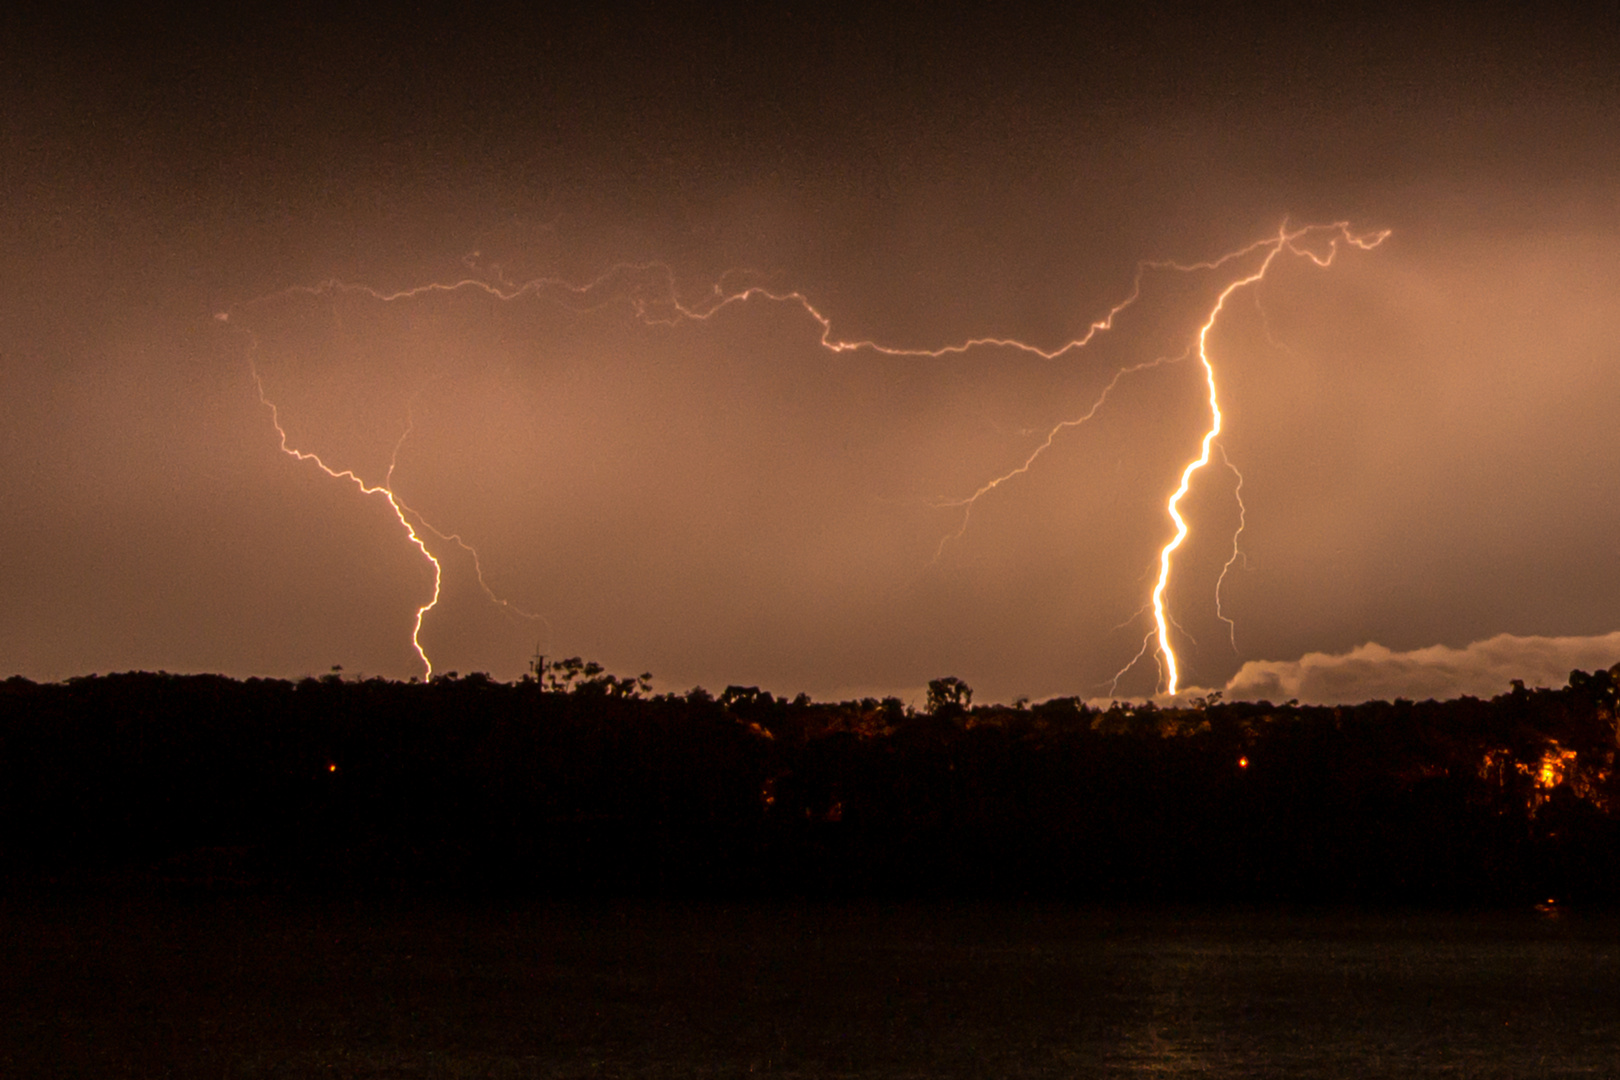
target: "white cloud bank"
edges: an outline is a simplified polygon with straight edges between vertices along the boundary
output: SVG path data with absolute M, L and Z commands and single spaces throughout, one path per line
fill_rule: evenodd
M 1570 670 L 1606 669 L 1620 660 L 1620 633 L 1588 637 L 1525 637 L 1503 634 L 1456 649 L 1440 645 L 1399 653 L 1371 642 L 1341 654 L 1309 653 L 1297 661 L 1250 661 L 1243 666 L 1223 690 L 1227 700 L 1268 700 L 1280 703 L 1294 698 L 1305 704 L 1351 704 L 1380 699 L 1441 700 L 1468 695 L 1485 698 L 1507 692 L 1513 679 L 1523 680 L 1526 685 L 1558 688 L 1567 684 Z

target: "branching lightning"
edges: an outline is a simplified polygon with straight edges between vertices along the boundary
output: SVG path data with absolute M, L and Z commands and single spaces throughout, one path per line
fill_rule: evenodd
M 962 498 L 938 500 L 934 505 L 941 508 L 960 508 L 964 512 L 958 530 L 942 537 L 936 549 L 933 562 L 938 563 L 949 541 L 961 539 L 966 534 L 973 505 L 980 499 L 1004 483 L 1029 471 L 1039 457 L 1050 449 L 1058 435 L 1064 431 L 1085 424 L 1095 416 L 1119 382 L 1127 375 L 1185 359 L 1188 353 L 1177 357 L 1163 357 L 1118 369 L 1083 414 L 1060 422 L 1049 430 L 1044 438 L 1017 467 L 986 482 L 970 495 Z
M 1204 372 L 1212 423 L 1201 440 L 1199 456 L 1184 466 L 1179 484 L 1166 503 L 1167 512 L 1175 525 L 1175 536 L 1160 550 L 1159 574 L 1151 597 L 1166 694 L 1175 695 L 1180 687 L 1180 668 L 1169 633 L 1169 624 L 1164 597 L 1170 582 L 1173 555 L 1189 535 L 1189 527 L 1179 510 L 1180 501 L 1188 494 L 1193 476 L 1210 462 L 1212 445 L 1222 430 L 1222 415 L 1219 404 L 1214 365 L 1208 350 L 1208 339 L 1228 299 L 1239 290 L 1262 280 L 1278 256 L 1285 251 L 1305 256 L 1322 268 L 1332 264 L 1342 240 L 1365 250 L 1375 247 L 1388 236 L 1388 231 L 1362 236 L 1351 234 L 1345 222 L 1333 226 L 1327 255 L 1320 255 L 1303 246 L 1301 241 L 1322 227 L 1308 227 L 1290 232 L 1285 224 L 1274 238 L 1249 247 L 1249 251 L 1264 249 L 1265 255 L 1257 269 L 1231 282 L 1221 291 L 1197 335 L 1197 354 Z
M 326 464 L 318 454 L 297 449 L 289 444 L 287 434 L 280 421 L 277 406 L 266 397 L 262 380 L 255 368 L 253 375 L 260 401 L 270 412 L 272 424 L 278 436 L 281 451 L 301 462 L 312 462 L 330 477 L 351 482 L 365 496 L 380 495 L 387 503 L 411 542 L 433 568 L 433 588 L 431 598 L 417 609 L 412 630 L 412 645 L 424 667 L 425 678 L 432 678 L 433 666 L 420 641 L 422 626 L 425 615 L 439 603 L 443 574 L 442 566 L 413 526 L 408 515 L 414 516 L 390 488 L 399 448 L 410 433 L 409 426 L 396 443 L 385 482 L 379 485 L 369 485 L 351 470 L 336 470 Z
M 1232 494 L 1239 511 L 1239 522 L 1232 538 L 1232 553 L 1224 564 L 1215 584 L 1216 616 L 1227 625 L 1233 651 L 1237 652 L 1235 621 L 1224 614 L 1221 603 L 1221 589 L 1230 570 L 1239 560 L 1245 558 L 1240 547 L 1241 536 L 1246 526 L 1246 507 L 1242 498 L 1243 475 L 1229 460 L 1225 448 L 1220 446 L 1222 461 L 1238 478 Z
M 525 619 L 544 621 L 543 616 L 525 610 L 495 593 L 486 580 L 478 551 L 458 534 L 441 531 L 403 500 L 393 487 L 400 451 L 414 430 L 414 415 L 408 411 L 405 427 L 392 448 L 386 473 L 382 484 L 369 484 L 351 469 L 338 470 L 328 465 L 317 453 L 301 450 L 291 445 L 286 431 L 281 423 L 278 407 L 267 395 L 256 364 L 250 364 L 250 370 L 259 401 L 269 412 L 280 450 L 297 461 L 312 463 L 328 476 L 353 483 L 363 496 L 382 496 L 412 544 L 432 568 L 433 586 L 431 597 L 415 611 L 410 642 L 424 668 L 424 678 L 432 679 L 434 667 L 421 641 L 424 619 L 440 602 L 443 586 L 443 566 L 417 530 L 418 526 L 447 543 L 454 543 L 470 556 L 478 585 L 490 602 Z M 229 312 L 215 316 L 219 321 L 229 323 Z
M 939 358 L 982 348 L 1013 349 L 1052 361 L 1085 348 L 1139 300 L 1148 274 L 1213 272 L 1257 256 L 1257 265 L 1224 285 L 1185 351 L 1119 367 L 1082 413 L 1054 424 L 1017 466 L 986 481 L 969 495 L 934 501 L 933 506 L 963 511 L 959 527 L 941 538 L 933 557 L 936 563 L 949 543 L 965 536 L 974 505 L 1007 482 L 1028 472 L 1059 436 L 1092 420 L 1126 376 L 1196 356 L 1202 369 L 1211 420 L 1199 443 L 1199 453 L 1182 468 L 1180 481 L 1165 503 L 1175 534 L 1159 551 L 1156 583 L 1138 616 L 1152 608 L 1153 624 L 1136 656 L 1114 676 L 1113 686 L 1151 651 L 1166 693 L 1174 695 L 1181 686 L 1181 666 L 1171 639 L 1171 628 L 1181 629 L 1167 608 L 1174 558 L 1191 531 L 1179 508 L 1197 473 L 1208 465 L 1222 430 L 1222 416 L 1209 340 L 1230 296 L 1261 281 L 1282 253 L 1303 256 L 1322 268 L 1332 264 L 1342 244 L 1368 251 L 1382 243 L 1389 231 L 1355 235 L 1346 222 L 1289 228 L 1285 222 L 1276 233 L 1210 260 L 1190 263 L 1161 260 L 1139 261 L 1129 293 L 1076 337 L 1050 350 L 1012 338 L 980 337 L 937 348 L 898 347 L 871 340 L 835 337 L 832 321 L 803 292 L 754 284 L 728 285 L 752 275 L 729 271 L 697 300 L 680 300 L 671 268 L 663 263 L 619 263 L 582 286 L 554 276 L 517 282 L 467 277 L 388 292 L 335 279 L 289 288 L 240 307 L 293 295 L 321 296 L 352 292 L 383 303 L 471 291 L 508 303 L 526 297 L 545 298 L 575 311 L 590 311 L 614 302 L 628 302 L 635 319 L 646 324 L 671 326 L 708 320 L 727 307 L 754 299 L 798 306 L 819 328 L 818 345 L 833 353 L 868 351 L 894 357 Z M 281 450 L 297 460 L 312 462 L 333 478 L 352 482 L 362 494 L 386 500 L 409 540 L 433 566 L 433 596 L 416 611 L 411 641 L 429 677 L 434 669 L 420 642 L 423 620 L 439 602 L 444 572 L 417 527 L 470 553 L 480 587 L 492 602 L 527 618 L 539 618 L 498 597 L 486 583 L 477 551 L 457 534 L 440 531 L 402 501 L 391 487 L 399 449 L 411 432 L 409 423 L 396 445 L 385 482 L 371 486 L 350 470 L 335 470 L 314 453 L 292 447 L 255 368 L 253 376 L 261 402 L 269 409 Z M 1241 494 L 1243 478 L 1221 447 L 1222 460 L 1235 475 L 1239 519 L 1231 553 L 1216 582 L 1216 613 L 1227 626 L 1235 650 L 1235 624 L 1220 607 L 1220 589 L 1232 567 L 1242 556 L 1238 542 L 1247 520 Z M 229 322 L 230 311 L 217 317 Z

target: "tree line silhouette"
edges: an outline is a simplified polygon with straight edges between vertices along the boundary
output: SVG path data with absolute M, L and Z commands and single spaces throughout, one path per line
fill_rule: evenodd
M 976 706 L 960 678 L 934 679 L 922 711 L 893 698 L 824 703 L 743 687 L 652 695 L 647 676 L 623 679 L 573 657 L 542 663 L 516 683 L 454 673 L 422 684 L 328 676 L 297 681 L 132 673 L 37 684 L 17 676 L 0 684 L 0 873 L 8 883 L 170 883 L 183 887 L 655 896 L 1032 896 L 1086 901 L 1428 904 L 1611 903 L 1620 899 L 1620 777 L 1615 776 L 1617 671 L 1572 672 L 1564 689 L 1514 689 L 1496 698 L 1318 707 L 1200 700 L 1178 709 L 1121 703 L 1099 709 L 1074 698 Z

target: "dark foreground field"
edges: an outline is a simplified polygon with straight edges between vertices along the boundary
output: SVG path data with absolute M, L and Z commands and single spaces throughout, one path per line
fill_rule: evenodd
M 0 906 L 0 1075 L 24 1077 L 656 1077 L 772 1075 L 806 1077 L 1094 1077 L 1192 1075 L 1219 1077 L 1613 1077 L 1620 1069 L 1620 920 L 1532 911 L 1484 915 L 1127 911 L 1010 904 L 473 905 L 185 895 L 87 899 L 35 894 Z

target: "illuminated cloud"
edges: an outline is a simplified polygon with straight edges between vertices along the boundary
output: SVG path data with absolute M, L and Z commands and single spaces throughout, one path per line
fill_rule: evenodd
M 1284 701 L 1294 699 L 1307 704 L 1337 704 L 1403 698 L 1411 700 L 1448 699 L 1463 696 L 1490 697 L 1507 691 L 1513 678 L 1532 686 L 1563 687 L 1571 670 L 1605 669 L 1620 659 L 1620 632 L 1588 637 L 1522 637 L 1504 633 L 1457 649 L 1439 645 L 1399 653 L 1370 641 L 1343 654 L 1309 653 L 1296 661 L 1252 661 L 1245 664 L 1225 687 L 1228 699 Z

